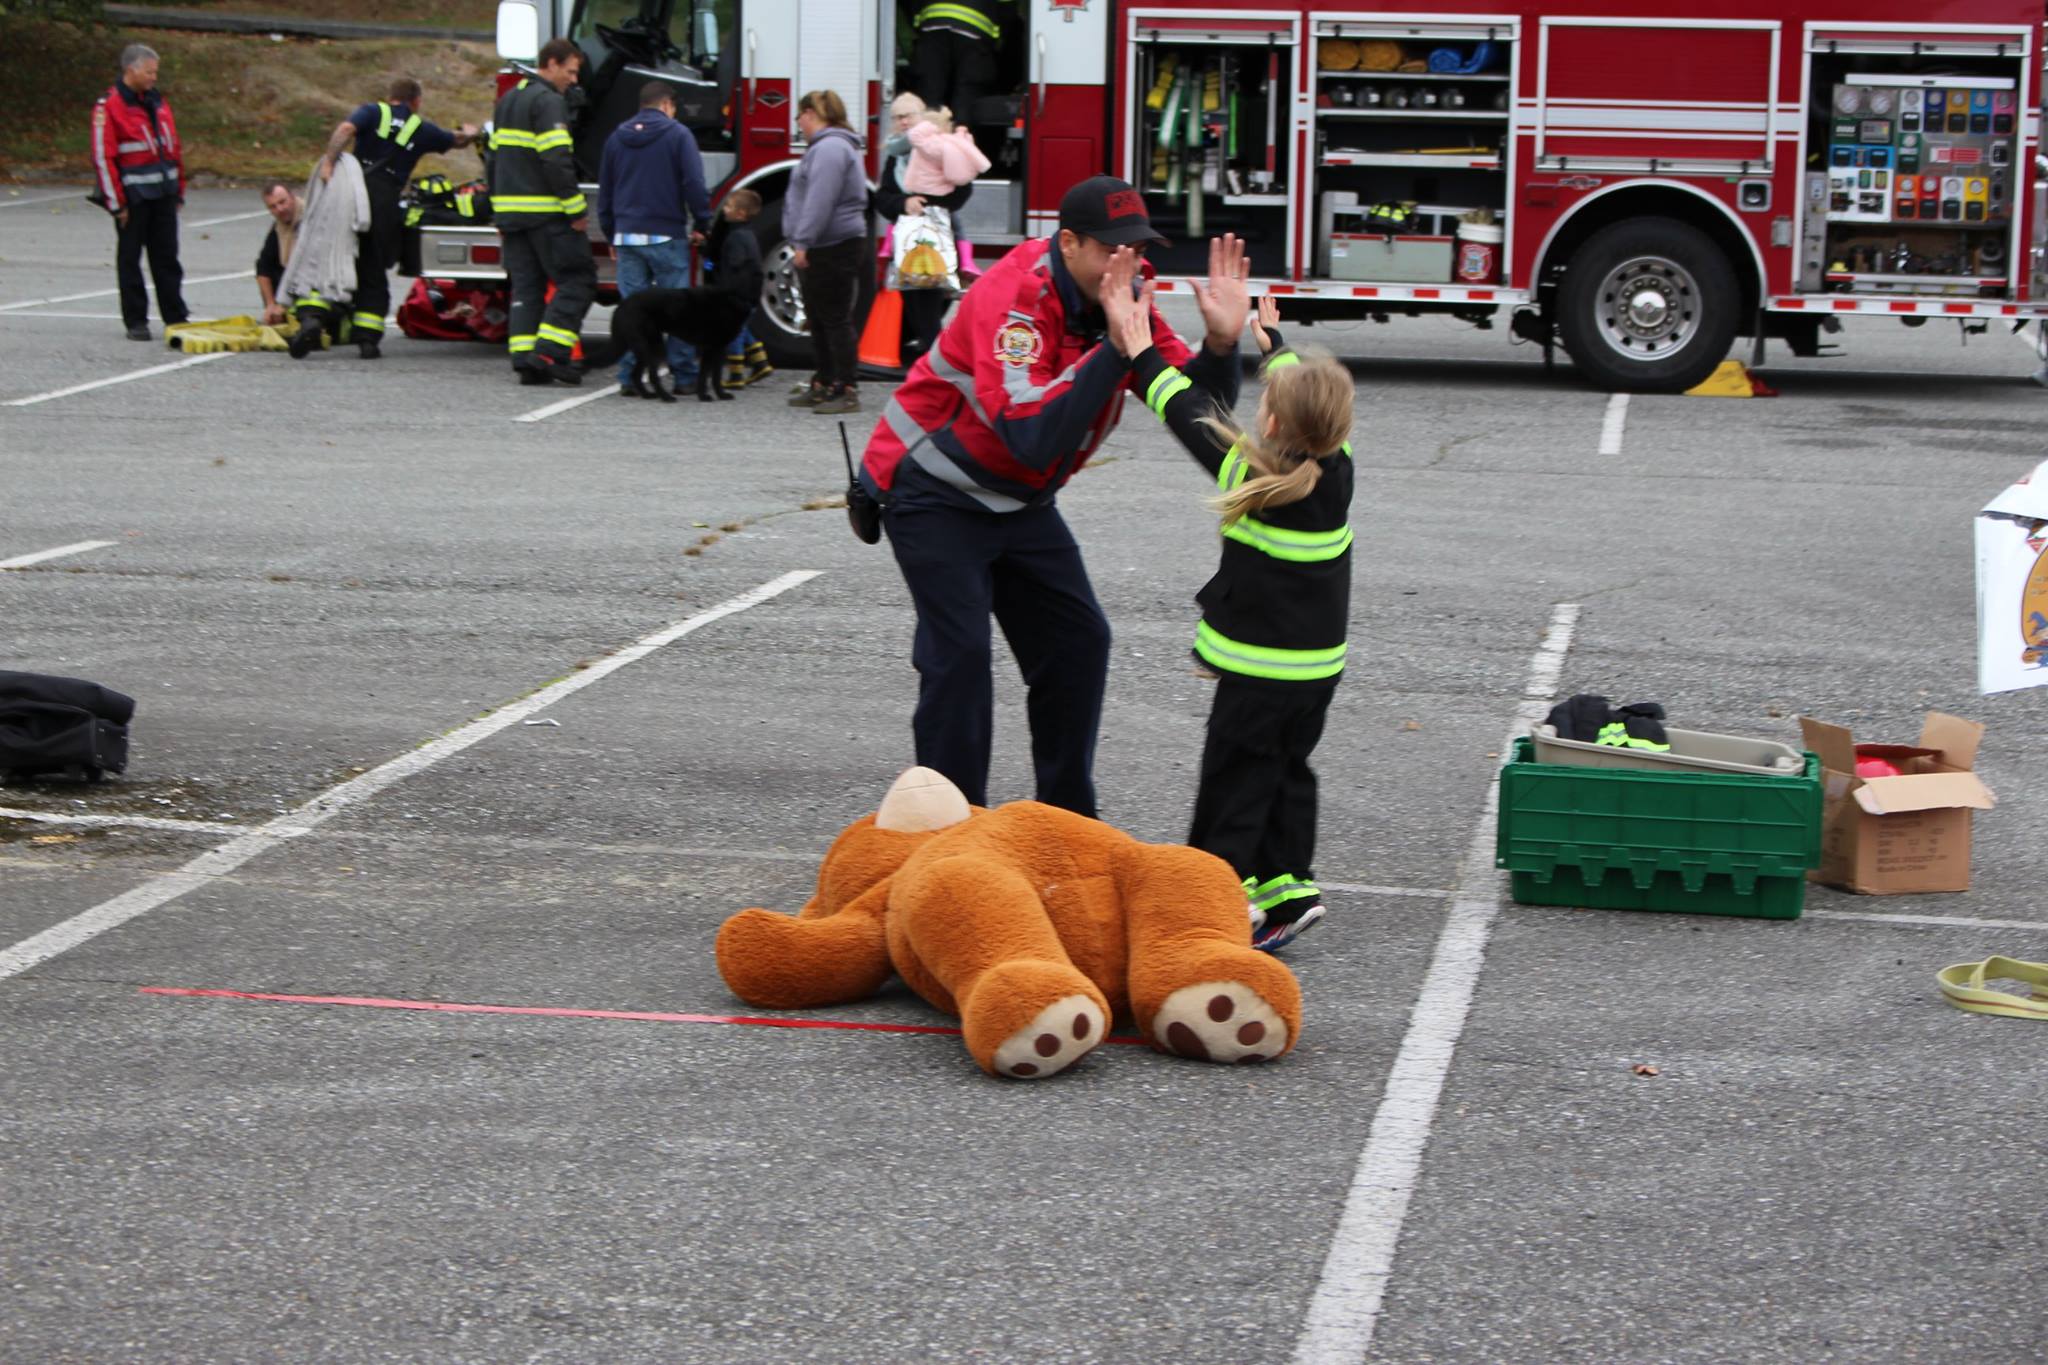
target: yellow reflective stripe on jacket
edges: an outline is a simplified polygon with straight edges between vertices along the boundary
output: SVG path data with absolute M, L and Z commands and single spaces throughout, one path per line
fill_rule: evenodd
M 927 5 L 918 12 L 913 22 L 915 27 L 921 28 L 932 23 L 949 21 L 965 24 L 993 40 L 1000 40 L 1000 30 L 996 23 L 987 16 L 968 6 L 946 3 L 941 2 Z
M 1241 675 L 1283 681 L 1315 681 L 1335 676 L 1342 671 L 1348 644 L 1318 649 L 1288 649 L 1251 645 L 1233 640 L 1217 631 L 1205 621 L 1198 623 L 1195 651 L 1206 662 L 1220 670 Z
M 1234 442 L 1219 467 L 1217 481 L 1220 491 L 1227 492 L 1244 481 L 1248 471 L 1248 465 L 1242 454 L 1240 445 Z
M 402 148 L 408 147 L 422 122 L 421 117 L 416 113 L 411 114 L 401 126 L 395 138 L 392 133 L 394 110 L 390 103 L 378 102 L 379 116 L 378 136 Z
M 543 214 L 560 213 L 572 218 L 582 216 L 587 210 L 587 200 L 581 192 L 571 198 L 561 199 L 546 195 L 510 195 L 494 194 L 490 197 L 493 214 Z
M 1351 547 L 1354 535 L 1348 525 L 1336 531 L 1318 532 L 1299 531 L 1270 525 L 1247 516 L 1223 526 L 1224 538 L 1242 543 L 1278 559 L 1291 562 L 1319 562 L 1338 558 Z
M 573 218 L 581 216 L 587 212 L 587 201 L 584 195 L 580 192 L 570 198 L 557 200 L 560 212 Z
M 1148 387 L 1145 399 L 1148 406 L 1161 421 L 1165 421 L 1167 406 L 1175 396 L 1193 387 L 1193 382 L 1177 369 L 1170 367 L 1161 372 Z
M 545 151 L 556 148 L 569 149 L 574 146 L 571 137 L 566 129 L 557 128 L 538 134 L 529 134 L 533 139 L 532 145 L 536 151 Z
M 536 142 L 536 134 L 522 130 L 503 128 L 494 128 L 491 135 L 491 145 L 494 150 L 513 148 L 534 149 Z

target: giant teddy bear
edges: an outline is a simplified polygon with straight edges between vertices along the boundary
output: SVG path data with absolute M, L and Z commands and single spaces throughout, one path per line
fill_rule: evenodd
M 716 939 L 718 968 L 735 995 L 758 1007 L 800 1010 L 872 996 L 894 972 L 933 1006 L 960 1017 L 969 1054 L 990 1075 L 1043 1079 L 1065 1070 L 1106 1039 L 1113 1019 L 1130 1018 L 1156 1049 L 1181 1056 L 1225 1063 L 1269 1061 L 1293 1048 L 1301 1027 L 1299 986 L 1282 962 L 1252 949 L 1244 888 L 1224 861 L 1186 846 L 1146 845 L 1096 820 L 1032 801 L 977 809 L 941 774 L 915 767 L 899 778 L 878 810 L 842 831 L 822 863 L 815 893 L 797 916 L 747 908 L 726 921 Z

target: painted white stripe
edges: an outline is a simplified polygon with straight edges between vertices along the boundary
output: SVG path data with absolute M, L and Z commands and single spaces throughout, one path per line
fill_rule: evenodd
M 1293 1357 L 1297 1365 L 1352 1365 L 1366 1356 L 1380 1314 L 1405 1214 L 1414 1190 L 1439 1098 L 1469 1010 L 1500 899 L 1500 875 L 1493 864 L 1498 782 L 1491 784 L 1458 874 L 1453 901 L 1363 1151 Z M 1557 604 L 1545 638 L 1531 661 L 1520 707 L 1500 752 L 1546 713 L 1568 651 L 1581 606 Z
M 269 216 L 269 211 L 264 209 L 191 222 L 182 224 L 186 228 L 200 228 Z
M 765 602 L 817 576 L 819 571 L 795 570 L 652 634 L 597 663 L 327 791 L 161 877 L 92 908 L 0 952 L 0 979 L 11 977 L 199 888 L 205 887 L 282 842 L 305 835 L 320 824 L 389 787 L 523 720 L 614 672 L 715 621 Z
M 62 389 L 4 402 L 6 406 L 27 406 L 210 362 L 228 358 L 233 352 L 214 352 Z
M 1808 910 L 1803 913 L 1806 918 L 1874 923 L 1898 926 L 1922 926 L 2027 930 L 2048 934 L 2048 921 L 2029 921 L 1919 915 L 1897 913 Z
M 1629 397 L 1626 392 L 1611 395 L 1604 418 L 1598 451 L 1601 455 L 1617 455 L 1621 454 Z
M 1336 891 L 1354 894 L 1390 897 L 1440 899 L 1448 899 L 1452 893 L 1446 888 L 1422 888 L 1320 881 L 1317 886 L 1326 891 Z
M 24 555 L 0 561 L 0 570 L 18 569 L 49 560 L 113 545 L 117 542 L 103 540 L 73 543 L 47 550 Z
M 26 300 L 0 305 L 0 313 L 10 312 L 52 304 L 78 301 L 88 299 L 119 295 L 119 288 L 114 288 L 46 298 Z M 255 272 L 251 269 L 219 275 L 198 277 L 188 277 L 183 280 L 183 287 L 231 280 L 252 279 Z
M 38 312 L 20 312 L 9 314 L 0 314 L 0 321 L 38 320 L 47 318 L 62 320 L 66 319 L 75 320 L 86 319 L 102 321 L 120 321 L 122 316 L 118 313 L 90 313 L 55 311 L 40 311 Z
M 592 392 L 579 395 L 515 417 L 515 422 L 534 423 L 593 401 L 614 395 L 620 391 L 620 385 L 613 384 Z
M 179 833 L 238 835 L 246 830 L 230 823 L 180 820 L 156 817 L 117 815 L 73 815 L 0 807 L 0 820 L 11 819 L 54 825 L 67 825 L 91 828 L 132 827 Z
M 23 199 L 8 198 L 0 201 L 0 208 L 32 205 L 75 199 L 84 203 L 84 196 L 82 192 L 74 190 L 64 193 L 47 195 Z

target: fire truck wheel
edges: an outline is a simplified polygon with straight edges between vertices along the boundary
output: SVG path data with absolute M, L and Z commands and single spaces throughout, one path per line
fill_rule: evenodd
M 1740 293 L 1733 269 L 1719 247 L 1697 229 L 1667 218 L 1641 218 L 1613 224 L 1598 231 L 1572 255 L 1560 296 L 1560 337 L 1578 369 L 1598 388 L 1617 391 L 1676 392 L 1696 386 L 1726 356 L 1736 332 Z
M 782 231 L 782 203 L 778 200 L 766 204 L 754 225 L 763 256 L 764 278 L 762 300 L 750 324 L 753 334 L 764 344 L 773 363 L 781 369 L 806 370 L 814 364 L 814 352 L 791 248 Z

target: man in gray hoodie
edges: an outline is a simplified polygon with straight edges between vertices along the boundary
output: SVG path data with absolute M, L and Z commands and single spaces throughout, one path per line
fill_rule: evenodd
M 808 92 L 801 98 L 796 122 L 810 144 L 791 181 L 785 201 L 784 231 L 792 249 L 817 360 L 817 371 L 810 384 L 791 398 L 789 404 L 826 415 L 860 411 L 856 383 L 857 331 L 855 321 L 861 270 L 875 268 L 868 244 L 868 188 L 861 162 L 859 141 L 848 124 L 844 102 L 837 93 L 828 90 Z

